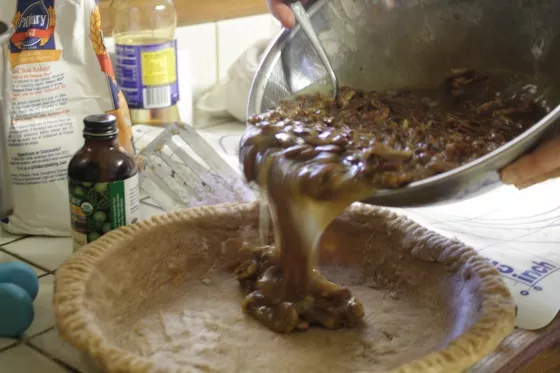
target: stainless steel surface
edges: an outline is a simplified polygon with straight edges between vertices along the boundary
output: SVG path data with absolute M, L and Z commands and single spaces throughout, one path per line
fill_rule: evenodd
M 173 123 L 167 127 L 159 135 L 143 148 L 137 157 L 140 171 L 140 187 L 163 209 L 167 211 L 191 207 L 229 202 L 249 202 L 255 199 L 254 193 L 244 181 L 242 177 L 200 136 L 192 126 L 184 123 Z
M 533 77 L 551 106 L 556 108 L 524 134 L 484 157 L 451 171 L 410 185 L 401 189 L 379 191 L 363 202 L 385 206 L 408 207 L 455 201 L 481 193 L 501 185 L 498 172 L 503 167 L 531 149 L 544 138 L 552 136 L 558 129 L 558 119 L 560 115 L 558 82 L 560 77 L 560 1 L 484 0 L 320 0 L 313 4 L 307 12 L 341 83 L 359 88 L 383 90 L 388 89 L 435 88 L 452 68 L 466 67 L 484 70 L 510 70 Z M 299 25 L 291 31 L 283 30 L 267 52 L 256 74 L 249 97 L 248 115 L 260 113 L 277 105 L 281 99 L 329 79 L 320 58 L 310 45 Z
M 306 35 L 317 53 L 327 71 L 327 73 L 331 81 L 333 88 L 333 97 L 337 99 L 339 91 L 339 85 L 337 77 L 333 68 L 325 51 L 317 34 L 314 29 L 308 16 L 307 12 L 302 4 L 299 0 L 293 1 L 293 0 L 289 3 L 291 8 L 299 25 Z
M 7 57 L 8 43 L 13 31 L 11 27 L 0 21 L 0 144 L 4 144 L 8 128 L 7 124 L 10 120 L 9 113 L 5 112 L 4 107 L 4 95 L 8 74 L 8 66 Z M 0 219 L 7 216 L 12 213 L 13 207 L 10 182 L 8 169 L 6 148 L 2 145 L 0 148 Z

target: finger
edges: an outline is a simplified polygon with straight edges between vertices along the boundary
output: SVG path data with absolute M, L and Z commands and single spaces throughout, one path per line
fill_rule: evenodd
M 560 168 L 558 168 L 551 171 L 528 180 L 521 183 L 519 183 L 515 184 L 515 187 L 520 190 L 527 188 L 531 186 L 553 178 L 560 177 Z
M 280 0 L 271 0 L 268 2 L 271 13 L 279 20 L 283 27 L 292 29 L 295 25 L 295 17 L 290 8 L 287 4 Z
M 524 156 L 512 164 L 504 168 L 501 173 L 501 178 L 504 183 L 509 184 L 521 184 L 532 179 L 536 178 L 560 167 L 560 138 L 556 138 L 549 141 L 540 146 L 533 152 Z

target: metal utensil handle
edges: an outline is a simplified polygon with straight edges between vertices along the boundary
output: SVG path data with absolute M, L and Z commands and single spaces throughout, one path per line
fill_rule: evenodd
M 299 0 L 289 0 L 290 6 L 300 26 L 310 40 L 313 46 L 317 52 L 325 67 L 333 85 L 333 94 L 335 98 L 338 97 L 339 87 L 336 75 L 327 55 L 309 18 L 307 12 Z

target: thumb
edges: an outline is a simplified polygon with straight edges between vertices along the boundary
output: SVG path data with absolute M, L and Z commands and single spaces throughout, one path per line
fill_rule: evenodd
M 528 180 L 526 180 L 521 183 L 517 183 L 516 182 L 515 187 L 520 190 L 527 188 L 531 186 L 545 181 L 551 179 L 555 178 L 560 177 L 560 168 L 553 170 L 544 174 L 537 176 L 536 178 L 532 178 Z
M 555 138 L 546 142 L 540 146 L 534 151 L 522 157 L 510 165 L 505 167 L 501 173 L 501 178 L 504 183 L 509 184 L 523 184 L 527 181 L 534 179 L 537 180 L 541 178 L 545 175 L 560 167 L 560 138 Z
M 294 27 L 296 22 L 295 17 L 289 6 L 281 0 L 269 0 L 268 2 L 269 8 L 272 14 L 279 20 L 283 27 L 290 28 L 290 29 Z

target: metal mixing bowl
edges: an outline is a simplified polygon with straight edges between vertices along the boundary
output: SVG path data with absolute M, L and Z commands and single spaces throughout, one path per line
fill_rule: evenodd
M 314 3 L 309 9 L 311 21 L 317 31 L 341 83 L 358 88 L 381 90 L 390 89 L 435 88 L 452 68 L 473 68 L 481 70 L 509 70 L 532 77 L 553 110 L 548 115 L 519 137 L 485 156 L 452 171 L 414 183 L 399 189 L 378 191 L 364 202 L 383 206 L 410 207 L 461 200 L 487 191 L 501 185 L 498 170 L 533 148 L 544 138 L 552 136 L 558 128 L 560 93 L 556 82 L 560 82 L 560 1 L 553 0 L 321 0 Z M 301 29 L 297 27 L 291 31 L 285 29 L 268 49 L 255 77 L 250 94 L 248 108 L 249 115 L 263 112 L 276 106 L 280 100 L 320 82 L 328 83 L 326 72 L 318 56 Z

